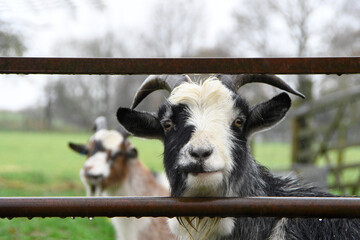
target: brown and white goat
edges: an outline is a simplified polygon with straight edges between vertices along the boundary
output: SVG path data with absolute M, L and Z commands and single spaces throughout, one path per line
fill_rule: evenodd
M 119 131 L 102 129 L 97 131 L 90 139 L 87 145 L 69 143 L 70 148 L 79 153 L 87 156 L 84 166 L 80 172 L 81 179 L 86 189 L 87 195 L 92 196 L 169 196 L 168 190 L 157 181 L 155 177 L 149 169 L 141 163 L 137 156 L 137 151 L 127 138 L 127 134 L 121 134 Z M 112 222 L 116 232 L 116 240 L 145 240 L 156 239 L 161 240 L 176 239 L 170 232 L 165 218 L 143 218 L 139 219 L 133 218 L 118 218 L 112 218 Z

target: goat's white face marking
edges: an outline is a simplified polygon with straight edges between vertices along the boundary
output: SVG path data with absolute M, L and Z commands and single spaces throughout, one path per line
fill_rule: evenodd
M 88 158 L 84 164 L 84 169 L 86 169 L 87 173 L 87 174 L 91 175 L 96 176 L 108 177 L 110 173 L 110 168 L 108 164 L 107 163 L 107 154 L 104 152 L 98 152 L 92 156 L 89 158 Z
M 196 84 L 185 83 L 174 89 L 169 98 L 170 103 L 175 104 L 184 104 L 188 106 L 189 116 L 186 125 L 194 126 L 194 131 L 188 143 L 184 145 L 180 152 L 180 159 L 178 159 L 178 165 L 185 166 L 191 164 L 196 164 L 196 160 L 188 154 L 190 149 L 203 148 L 212 149 L 211 155 L 204 161 L 203 166 L 204 170 L 210 173 L 194 174 L 189 174 L 187 179 L 188 195 L 207 195 L 211 195 L 217 192 L 216 188 L 221 187 L 222 179 L 232 170 L 233 164 L 231 156 L 231 151 L 233 144 L 231 130 L 231 125 L 236 117 L 236 111 L 234 111 L 235 102 L 232 96 L 233 93 L 228 89 L 219 81 L 215 79 L 209 79 L 198 85 Z
M 124 140 L 122 135 L 118 132 L 114 130 L 107 130 L 103 129 L 98 131 L 97 131 L 90 140 L 99 141 L 101 141 L 105 149 L 113 151 L 119 150 L 118 149 L 120 145 L 123 141 Z

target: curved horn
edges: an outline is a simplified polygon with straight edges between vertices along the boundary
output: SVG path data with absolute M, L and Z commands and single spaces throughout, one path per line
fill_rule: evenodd
M 261 83 L 265 83 L 283 90 L 298 96 L 302 98 L 306 97 L 301 93 L 289 86 L 288 84 L 278 77 L 274 75 L 262 74 L 245 74 L 243 75 L 216 75 L 217 78 L 221 81 L 228 87 L 232 89 L 236 92 L 242 86 L 248 83 L 256 82 Z
M 170 92 L 176 87 L 183 83 L 184 82 L 191 82 L 191 79 L 186 75 L 151 75 L 145 79 L 143 83 L 138 90 L 135 96 L 132 104 L 131 109 L 133 109 L 148 95 L 154 91 L 161 89 L 164 89 L 169 91 Z
M 95 132 L 100 130 L 103 129 L 107 129 L 107 121 L 105 117 L 104 116 L 100 116 L 95 119 L 93 128 L 92 128 Z

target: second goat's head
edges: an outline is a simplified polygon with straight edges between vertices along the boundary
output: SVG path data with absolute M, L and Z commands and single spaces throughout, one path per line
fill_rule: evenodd
M 87 144 L 81 144 L 69 143 L 69 147 L 73 150 L 87 157 L 83 167 L 80 171 L 80 177 L 86 189 L 87 195 L 92 196 L 100 196 L 106 191 L 110 191 L 114 188 L 117 188 L 126 178 L 129 172 L 128 164 L 130 164 L 132 160 L 137 158 L 137 151 L 128 140 L 129 135 L 124 129 L 120 128 L 118 130 L 107 130 L 105 125 L 96 122 L 96 131 Z

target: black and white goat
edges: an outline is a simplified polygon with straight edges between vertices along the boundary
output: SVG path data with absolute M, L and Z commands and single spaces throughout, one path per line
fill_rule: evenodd
M 219 75 L 211 77 L 201 83 L 195 83 L 186 75 L 179 76 L 162 75 L 148 77 L 136 94 L 132 108 L 119 108 L 117 115 L 119 121 L 125 128 L 136 136 L 160 139 L 164 144 L 164 160 L 165 170 L 171 186 L 171 196 L 178 197 L 237 197 L 260 196 L 331 196 L 312 187 L 304 186 L 294 180 L 278 178 L 274 176 L 264 167 L 258 164 L 250 154 L 248 140 L 253 133 L 272 127 L 283 119 L 291 105 L 291 100 L 287 93 L 282 93 L 267 101 L 251 107 L 244 98 L 237 93 L 238 89 L 245 84 L 253 82 L 260 82 L 265 83 L 302 97 L 302 94 L 293 89 L 278 77 L 271 75 Z M 360 239 L 360 220 L 327 219 L 279 218 L 260 217 L 256 218 L 245 218 L 226 218 L 220 219 L 202 218 L 185 218 L 171 219 L 169 222 L 171 230 L 182 240 L 195 239 L 224 240 L 247 239 L 251 240 L 258 239 L 286 240 L 293 239 Z M 133 109 L 149 94 L 158 89 L 167 89 L 171 94 L 165 103 L 161 106 L 156 114 L 137 111 Z
M 88 196 L 169 196 L 168 190 L 160 183 L 156 179 L 152 172 L 146 166 L 141 163 L 137 157 L 137 151 L 127 138 L 128 134 L 124 131 L 106 130 L 103 120 L 98 122 L 95 134 L 91 137 L 87 145 L 79 144 L 69 143 L 70 148 L 79 153 L 88 156 L 80 173 L 81 179 L 85 187 Z M 169 229 L 165 218 L 143 218 L 139 219 L 133 218 L 112 218 L 112 222 L 115 229 L 117 240 L 147 240 L 158 239 L 162 240 L 175 239 Z

